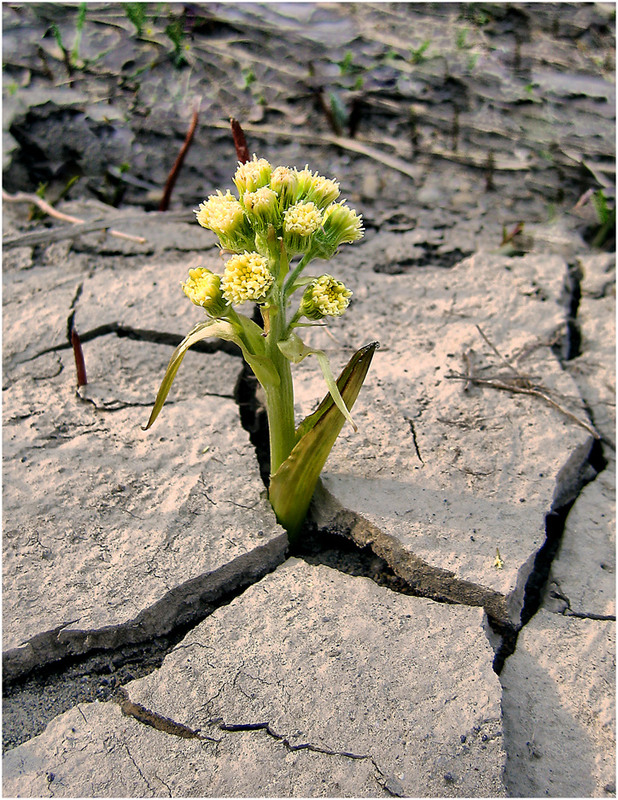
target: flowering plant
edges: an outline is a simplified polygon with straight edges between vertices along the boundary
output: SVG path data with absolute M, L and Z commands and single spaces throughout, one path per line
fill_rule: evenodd
M 291 539 L 298 535 L 323 466 L 346 419 L 356 428 L 349 412 L 361 388 L 377 344 L 372 343 L 356 352 L 336 382 L 324 351 L 308 348 L 294 330 L 304 326 L 319 325 L 328 317 L 338 317 L 346 311 L 352 292 L 330 274 L 302 275 L 306 267 L 315 259 L 330 260 L 341 244 L 355 242 L 363 236 L 362 218 L 344 202 L 336 202 L 340 192 L 338 183 L 305 169 L 298 170 L 280 166 L 273 168 L 267 160 L 255 157 L 239 166 L 233 178 L 239 197 L 218 191 L 196 209 L 197 222 L 217 234 L 222 250 L 228 255 L 222 277 L 205 268 L 191 269 L 182 289 L 193 303 L 203 308 L 208 319 L 195 325 L 172 355 L 145 430 L 151 426 L 161 410 L 181 362 L 189 347 L 202 339 L 215 336 L 235 342 L 265 391 L 269 431 L 270 455 L 269 498 L 280 523 L 286 528 Z M 298 363 L 311 354 L 317 357 L 329 391 L 317 410 L 296 427 L 291 363 Z M 264 327 L 234 308 L 248 302 L 258 303 Z M 300 298 L 295 312 L 289 315 L 293 297 L 298 291 Z

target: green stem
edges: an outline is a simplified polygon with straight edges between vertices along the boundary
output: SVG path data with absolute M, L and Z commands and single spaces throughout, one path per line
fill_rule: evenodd
M 300 261 L 289 276 L 285 284 L 284 293 L 286 297 L 290 294 L 293 286 L 303 269 L 313 260 L 313 256 L 308 252 Z
M 277 344 L 287 336 L 287 327 L 283 296 L 281 294 L 269 309 L 269 318 L 270 328 L 266 341 L 266 354 L 270 359 L 280 379 L 277 386 L 267 385 L 263 387 L 265 391 L 269 430 L 271 476 L 275 473 L 291 452 L 295 444 L 294 396 L 292 376 L 290 363 L 280 350 Z

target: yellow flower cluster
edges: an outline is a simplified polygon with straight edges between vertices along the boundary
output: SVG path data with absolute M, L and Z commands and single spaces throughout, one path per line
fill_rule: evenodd
M 224 298 L 229 302 L 235 305 L 240 305 L 248 301 L 258 302 L 264 299 L 274 280 L 274 276 L 269 271 L 267 258 L 255 252 L 245 252 L 245 253 L 233 256 L 227 261 L 221 283 Z
M 224 196 L 221 191 L 217 191 L 216 195 L 211 196 L 200 205 L 196 215 L 199 224 L 214 231 L 218 235 L 226 235 L 242 222 L 244 215 L 243 208 L 234 196 L 228 190 Z
M 227 304 L 222 295 L 220 284 L 220 277 L 209 270 L 205 268 L 189 269 L 189 276 L 185 283 L 182 284 L 183 290 L 187 297 L 195 304 L 204 308 L 211 316 L 216 317 L 222 316 L 225 312 L 227 308 Z
M 318 229 L 322 223 L 322 214 L 313 202 L 300 202 L 290 207 L 285 211 L 284 218 L 284 232 L 290 234 L 297 234 L 302 237 L 308 237 Z
M 346 206 L 344 202 L 330 204 L 324 213 L 323 223 L 325 236 L 334 240 L 339 244 L 344 243 L 351 243 L 358 240 L 363 237 L 364 231 L 362 221 L 362 217 L 353 210 Z
M 300 170 L 283 166 L 272 167 L 268 160 L 254 156 L 251 160 L 238 166 L 233 180 L 239 195 L 218 191 L 202 202 L 196 212 L 198 224 L 213 231 L 218 237 L 222 248 L 236 255 L 228 260 L 221 282 L 207 270 L 192 270 L 183 288 L 188 297 L 212 315 L 223 313 L 228 304 L 238 305 L 248 301 L 264 302 L 274 282 L 279 286 L 278 263 L 289 263 L 294 256 L 303 254 L 305 264 L 315 258 L 328 259 L 333 256 L 340 244 L 353 242 L 364 236 L 362 218 L 342 201 L 337 201 L 340 191 L 338 182 L 313 173 L 307 166 Z M 316 319 L 326 316 L 338 316 L 345 310 L 351 293 L 339 282 L 328 276 L 322 276 L 311 284 L 303 299 L 306 316 Z M 294 280 L 299 268 L 289 284 L 294 287 Z M 285 252 L 279 252 L 282 243 Z
M 241 165 L 240 163 L 233 180 L 241 197 L 246 192 L 252 192 L 268 184 L 272 171 L 272 167 L 266 159 L 260 158 L 259 160 L 254 154 L 253 159 Z
M 246 192 L 243 196 L 243 203 L 245 210 L 250 218 L 266 225 L 270 222 L 273 222 L 278 208 L 278 194 L 269 187 L 264 186 L 253 192 Z
M 313 173 L 307 166 L 301 170 L 280 166 L 273 168 L 267 160 L 254 155 L 251 161 L 239 165 L 233 179 L 239 195 L 238 199 L 228 191 L 223 195 L 220 190 L 201 204 L 196 212 L 199 224 L 216 232 L 224 248 L 238 254 L 255 250 L 265 254 L 263 235 L 272 224 L 278 237 L 283 239 L 289 257 L 302 253 L 330 259 L 340 244 L 355 241 L 363 236 L 362 218 L 343 202 L 335 202 L 340 193 L 338 182 Z
M 323 177 L 310 171 L 306 165 L 302 171 L 295 171 L 298 182 L 298 196 L 315 203 L 318 207 L 322 209 L 335 200 L 339 196 L 340 191 L 338 182 Z
M 245 215 L 244 209 L 238 200 L 227 190 L 225 195 L 219 191 L 214 195 L 210 196 L 207 200 L 201 203 L 196 213 L 197 220 L 200 225 L 211 230 L 216 233 L 224 247 L 234 251 L 243 246 L 248 246 L 252 240 L 252 230 Z
M 346 288 L 344 284 L 326 273 L 310 283 L 304 293 L 300 308 L 300 314 L 317 321 L 325 316 L 340 316 L 347 309 L 352 292 Z

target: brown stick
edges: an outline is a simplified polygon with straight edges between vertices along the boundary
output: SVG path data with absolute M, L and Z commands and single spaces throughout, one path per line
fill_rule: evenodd
M 55 218 L 75 224 L 83 224 L 85 220 L 62 213 L 41 198 L 34 194 L 22 193 L 21 192 L 11 195 L 2 190 L 2 199 L 6 202 L 25 202 L 34 204 L 47 214 Z M 146 238 L 126 234 L 113 229 L 109 229 L 108 233 L 113 236 L 144 244 L 146 242 Z
M 159 211 L 163 212 L 168 210 L 169 204 L 174 187 L 185 158 L 193 139 L 199 116 L 199 101 L 198 101 L 193 112 L 191 123 L 183 144 L 179 152 L 175 162 L 168 176 L 162 198 L 159 207 Z
M 87 385 L 87 380 L 84 355 L 82 350 L 80 338 L 76 329 L 72 326 L 71 333 L 71 343 L 73 350 L 75 360 L 78 386 L 79 387 Z
M 239 162 L 244 164 L 250 160 L 250 155 L 245 136 L 242 128 L 239 122 L 234 118 L 230 118 L 230 121 L 235 148 L 237 157 Z

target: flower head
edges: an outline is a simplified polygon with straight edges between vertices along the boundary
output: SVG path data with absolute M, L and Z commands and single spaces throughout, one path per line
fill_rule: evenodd
M 304 170 L 296 171 L 298 182 L 297 199 L 301 199 L 306 202 L 314 202 L 321 210 L 337 199 L 340 193 L 339 185 L 337 181 L 325 178 L 310 171 L 306 166 Z
M 266 159 L 258 158 L 254 155 L 252 160 L 239 165 L 233 179 L 241 198 L 245 192 L 252 192 L 268 184 L 272 171 L 272 167 Z
M 279 207 L 284 210 L 295 201 L 298 185 L 298 179 L 296 170 L 292 170 L 287 167 L 279 166 L 274 169 L 270 178 L 270 188 L 278 194 L 279 198 Z
M 299 311 L 301 315 L 313 320 L 319 320 L 326 316 L 341 316 L 347 308 L 352 292 L 346 288 L 344 284 L 329 275 L 325 274 L 312 281 L 304 292 Z
M 229 302 L 235 305 L 240 305 L 248 301 L 260 302 L 264 299 L 274 280 L 274 276 L 269 271 L 267 259 L 256 252 L 246 252 L 231 257 L 226 263 L 223 277 L 221 283 L 224 298 Z
M 306 252 L 309 248 L 312 234 L 322 226 L 322 213 L 313 202 L 299 202 L 287 209 L 284 214 L 284 241 L 290 253 Z
M 223 316 L 227 308 L 227 303 L 223 297 L 220 286 L 220 277 L 209 270 L 205 268 L 189 269 L 189 276 L 185 283 L 182 284 L 183 290 L 187 297 L 195 304 L 204 308 L 209 315 L 213 317 L 218 317 Z
M 346 242 L 350 243 L 362 238 L 364 232 L 361 216 L 342 202 L 330 204 L 323 213 L 323 224 L 321 230 L 315 234 L 311 247 L 311 253 L 314 257 L 329 259 L 334 255 L 339 245 Z
M 216 194 L 211 196 L 205 201 L 201 203 L 196 213 L 198 223 L 204 227 L 213 230 L 216 234 L 228 235 L 241 224 L 244 217 L 243 209 L 237 199 L 233 197 L 229 191 L 224 195 L 218 190 Z
M 278 198 L 277 193 L 270 188 L 265 186 L 253 192 L 246 192 L 243 196 L 243 203 L 245 210 L 251 219 L 253 219 L 262 224 L 275 223 L 278 216 Z
M 225 195 L 218 190 L 216 194 L 211 196 L 205 201 L 201 203 L 196 213 L 198 223 L 216 233 L 224 247 L 233 251 L 247 247 L 252 238 L 252 231 L 241 204 L 228 190 Z
M 351 243 L 358 240 L 363 237 L 364 231 L 362 217 L 353 210 L 348 207 L 344 202 L 330 204 L 324 213 L 324 229 L 326 236 L 337 240 L 337 244 L 346 243 Z

